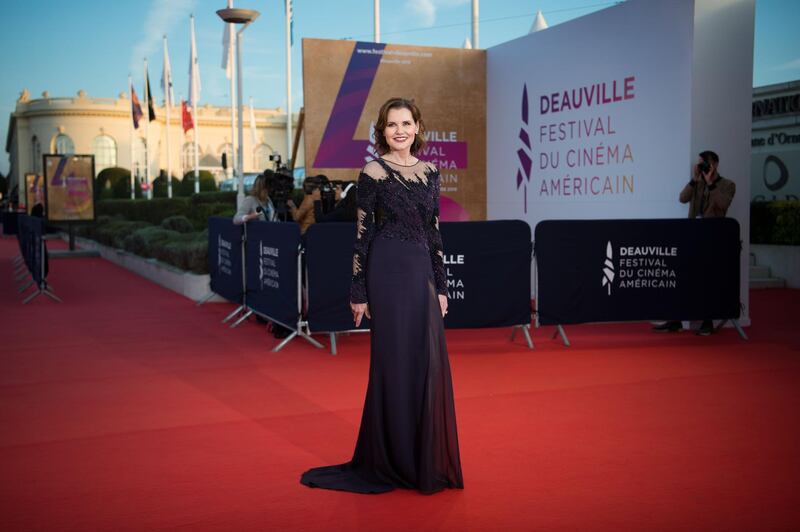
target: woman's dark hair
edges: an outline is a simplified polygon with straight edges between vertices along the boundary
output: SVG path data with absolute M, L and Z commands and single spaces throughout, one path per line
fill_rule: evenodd
M 413 101 L 402 98 L 390 98 L 381 106 L 375 128 L 375 142 L 377 150 L 381 155 L 388 153 L 390 149 L 383 132 L 387 126 L 388 118 L 388 114 L 391 109 L 407 109 L 411 112 L 414 122 L 418 125 L 419 130 L 415 137 L 410 150 L 414 155 L 424 148 L 426 143 L 424 136 L 425 127 L 422 119 L 420 110 Z

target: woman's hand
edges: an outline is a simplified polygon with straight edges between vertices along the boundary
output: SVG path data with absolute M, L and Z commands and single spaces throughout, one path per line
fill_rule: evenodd
M 369 309 L 368 304 L 364 303 L 359 304 L 355 303 L 350 304 L 354 320 L 355 326 L 359 327 L 361 323 L 362 317 L 366 315 L 367 319 L 371 319 L 371 317 Z
M 446 295 L 443 295 L 439 294 L 438 296 L 442 317 L 445 317 L 448 311 L 448 299 Z

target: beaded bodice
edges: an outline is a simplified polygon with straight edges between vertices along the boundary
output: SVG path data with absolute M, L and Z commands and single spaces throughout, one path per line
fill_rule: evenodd
M 446 279 L 443 261 L 443 252 L 439 226 L 439 203 L 440 177 L 438 169 L 432 164 L 422 161 L 410 166 L 403 166 L 379 158 L 367 164 L 358 176 L 357 193 L 357 233 L 353 261 L 353 274 L 351 288 L 351 303 L 367 303 L 365 270 L 370 246 L 374 238 L 393 238 L 420 243 L 429 251 L 437 294 L 446 295 Z

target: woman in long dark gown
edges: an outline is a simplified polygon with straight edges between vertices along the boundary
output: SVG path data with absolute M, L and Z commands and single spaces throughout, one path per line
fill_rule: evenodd
M 311 469 L 302 475 L 301 482 L 307 486 L 364 493 L 381 493 L 400 487 L 432 493 L 448 488 L 463 488 L 451 377 L 442 319 L 447 311 L 447 294 L 442 245 L 438 224 L 440 177 L 437 167 L 415 157 L 425 144 L 420 112 L 414 102 L 394 97 L 382 106 L 375 128 L 376 145 L 382 156 L 366 165 L 358 177 L 358 218 L 351 290 L 351 307 L 357 327 L 364 315 L 371 320 L 371 351 L 369 381 L 358 439 L 350 463 Z

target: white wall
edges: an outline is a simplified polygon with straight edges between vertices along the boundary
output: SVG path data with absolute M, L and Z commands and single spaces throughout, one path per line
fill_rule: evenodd
M 710 148 L 721 156 L 721 174 L 736 181 L 739 191 L 728 215 L 739 220 L 746 249 L 742 255 L 742 299 L 748 305 L 747 243 L 749 232 L 750 113 L 751 109 L 754 0 L 630 0 L 623 4 L 487 49 L 487 210 L 489 219 L 525 219 L 533 228 L 541 219 L 686 218 L 688 208 L 677 201 L 699 151 Z M 544 113 L 540 105 L 541 96 L 616 81 L 619 86 L 628 77 L 634 77 L 632 98 L 600 105 Z M 540 129 L 553 123 L 590 122 L 599 119 L 614 130 L 593 136 L 552 141 Z M 629 145 L 632 158 L 575 167 L 563 160 L 570 150 L 596 148 L 617 145 L 620 153 Z M 533 164 L 530 177 L 518 187 L 519 149 L 531 156 Z M 559 152 L 559 166 L 542 168 L 541 160 L 550 152 Z M 523 86 L 527 87 L 530 116 L 526 125 L 521 115 Z M 526 130 L 532 142 L 530 150 L 520 139 L 520 129 Z M 606 176 L 610 177 L 611 191 L 604 185 Z M 743 323 L 750 323 L 746 308 Z M 555 194 L 553 184 L 561 185 Z M 616 176 L 627 176 L 620 183 Z
M 696 0 L 694 20 L 692 79 L 692 132 L 691 143 L 693 159 L 702 151 L 708 149 L 716 152 L 720 158 L 719 174 L 736 182 L 737 191 L 727 215 L 739 221 L 743 248 L 740 259 L 741 278 L 740 283 L 741 296 L 744 307 L 741 323 L 749 326 L 749 264 L 750 192 L 752 101 L 752 67 L 754 32 L 755 0 Z

